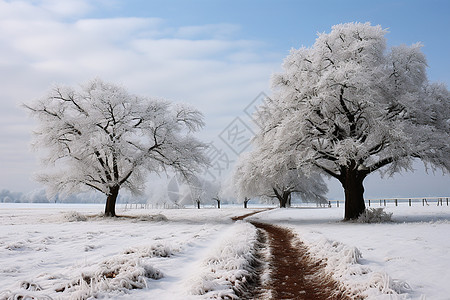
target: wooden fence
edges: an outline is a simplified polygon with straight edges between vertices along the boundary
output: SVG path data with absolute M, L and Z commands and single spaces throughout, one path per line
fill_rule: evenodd
M 172 204 L 164 203 L 153 204 L 151 203 L 124 203 L 126 204 L 121 204 L 121 206 L 124 210 L 133 209 L 172 209 L 181 208 L 179 207 L 181 206 Z
M 370 199 L 365 199 L 366 207 L 378 207 L 389 206 L 410 205 L 408 206 L 417 205 L 428 206 L 432 205 L 443 206 L 449 206 L 450 196 L 446 197 L 426 197 L 404 198 L 392 198 Z M 154 204 L 132 203 L 126 204 L 121 204 L 121 206 L 124 210 L 131 209 L 171 209 L 182 208 L 176 205 L 165 203 Z M 344 200 L 329 200 L 328 203 L 328 207 L 337 207 L 344 206 L 345 202 Z M 292 207 L 298 207 L 317 206 L 326 207 L 327 203 L 319 205 L 314 203 L 302 203 L 300 204 L 293 204 Z M 215 207 L 212 204 L 211 207 Z
M 431 205 L 444 206 L 444 205 L 449 206 L 449 201 L 450 197 L 417 197 L 413 198 L 392 198 L 370 199 L 365 199 L 366 206 L 370 207 L 383 206 L 393 205 L 398 206 L 401 204 L 408 204 L 410 207 L 414 204 L 422 204 L 422 206 L 427 206 Z M 339 207 L 345 204 L 345 200 L 333 200 L 328 202 L 329 207 L 335 206 Z

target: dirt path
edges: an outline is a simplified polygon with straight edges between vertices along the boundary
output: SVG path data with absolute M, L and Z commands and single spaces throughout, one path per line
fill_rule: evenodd
M 270 250 L 270 256 L 267 263 L 270 275 L 270 280 L 263 286 L 252 288 L 256 291 L 271 290 L 271 299 L 314 300 L 338 300 L 351 299 L 339 287 L 338 283 L 329 276 L 325 274 L 321 263 L 312 259 L 308 254 L 308 249 L 293 233 L 290 229 L 265 223 L 255 222 L 250 222 L 261 232 L 266 236 L 264 243 Z M 247 217 L 262 211 L 255 211 L 255 212 L 231 218 L 235 221 L 243 220 Z M 257 291 L 252 297 L 246 297 L 246 299 L 262 299 Z
M 267 233 L 268 238 L 267 242 L 271 250 L 271 255 L 269 264 L 271 271 L 269 286 L 268 288 L 272 291 L 272 299 L 312 299 L 316 300 L 327 299 L 349 299 L 339 288 L 338 284 L 330 277 L 324 275 L 321 264 L 312 260 L 307 254 L 307 249 L 299 240 L 295 241 L 295 247 L 293 243 L 295 236 L 289 229 L 263 223 L 251 222 L 253 225 Z
M 232 217 L 231 219 L 234 221 L 243 220 L 247 217 L 248 217 L 261 212 L 273 209 L 274 208 L 267 208 L 269 209 L 264 209 L 252 212 L 244 215 Z

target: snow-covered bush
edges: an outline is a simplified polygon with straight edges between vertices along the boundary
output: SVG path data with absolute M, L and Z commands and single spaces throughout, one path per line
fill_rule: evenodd
M 74 222 L 87 221 L 87 217 L 86 216 L 79 213 L 75 211 L 71 211 L 64 214 L 64 219 L 69 222 Z
M 147 221 L 160 222 L 164 222 L 168 221 L 167 217 L 162 214 L 157 214 L 155 215 L 144 215 L 140 216 L 135 220 L 138 221 Z
M 366 209 L 364 213 L 359 217 L 357 221 L 361 223 L 378 223 L 391 222 L 392 220 L 392 214 L 394 213 L 388 213 L 384 211 L 384 208 L 368 208 L 370 209 Z
M 370 290 L 368 291 L 372 290 L 372 292 L 380 292 L 383 294 L 395 295 L 403 293 L 410 292 L 412 288 L 405 281 L 398 280 L 391 278 L 388 274 L 384 273 L 376 273 L 372 275 L 372 276 L 369 282 Z M 392 297 L 388 298 L 391 299 Z
M 18 241 L 9 244 L 5 246 L 5 249 L 12 251 L 22 251 L 30 249 L 26 244 L 24 241 Z
M 29 300 L 51 300 L 53 299 L 49 296 L 35 291 L 31 291 L 23 290 L 24 291 L 17 292 L 5 291 L 0 293 L 0 300 Z
M 83 272 L 79 277 L 64 285 L 56 288 L 56 292 L 70 295 L 70 299 L 87 299 L 91 297 L 96 297 L 100 293 L 114 293 L 121 292 L 125 293 L 129 290 L 134 289 L 141 289 L 147 287 L 147 278 L 154 279 L 159 279 L 163 277 L 162 272 L 145 262 L 141 258 L 122 256 L 118 255 L 102 262 L 92 271 Z
M 128 248 L 122 253 L 127 254 L 131 254 L 135 255 L 139 257 L 169 257 L 175 254 L 176 253 L 181 251 L 181 246 L 177 246 L 169 243 L 165 243 L 161 242 L 163 243 L 159 243 L 148 246 Z
M 244 293 L 248 288 L 248 284 L 255 280 L 255 267 L 259 262 L 257 256 L 258 246 L 257 230 L 252 224 L 241 222 L 237 222 L 233 227 L 207 255 L 203 261 L 202 265 L 198 267 L 200 271 L 192 277 L 187 284 L 190 286 L 190 293 L 194 295 L 204 295 L 210 299 L 214 298 L 225 299 L 239 299 L 239 295 Z

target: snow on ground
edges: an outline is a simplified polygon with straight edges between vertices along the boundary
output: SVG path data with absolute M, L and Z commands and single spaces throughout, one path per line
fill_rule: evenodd
M 251 261 L 256 230 L 245 222 L 231 222 L 231 217 L 248 213 L 253 210 L 238 208 L 208 209 L 179 209 L 157 210 L 136 209 L 117 212 L 129 218 L 107 219 L 100 217 L 103 205 L 0 204 L 0 299 L 17 296 L 33 296 L 37 299 L 81 299 L 93 296 L 120 299 L 203 299 L 223 293 L 233 295 L 233 288 L 239 289 L 243 276 L 250 271 L 247 261 Z M 305 208 L 277 209 L 253 215 L 250 219 L 284 225 L 294 230 L 318 259 L 327 259 L 328 270 L 348 288 L 372 299 L 449 299 L 450 291 L 450 237 L 450 207 L 424 206 L 416 204 L 412 206 L 388 206 L 387 211 L 393 213 L 393 223 L 367 224 L 342 222 L 343 208 Z M 388 295 L 394 290 L 400 295 Z
M 333 272 L 336 278 L 344 281 L 344 285 L 356 291 L 361 291 L 371 299 L 450 299 L 450 207 L 432 205 L 424 207 L 417 203 L 410 207 L 404 204 L 398 207 L 392 206 L 386 207 L 386 212 L 393 212 L 392 223 L 366 224 L 342 222 L 344 208 L 303 208 L 279 209 L 261 213 L 251 217 L 251 219 L 284 225 L 293 229 L 307 246 L 311 248 L 312 255 L 320 259 L 328 259 L 328 271 Z M 391 290 L 397 291 L 400 295 L 380 295 L 381 291 L 388 294 Z
M 241 210 L 232 209 L 220 210 L 216 209 L 154 210 L 131 210 L 124 212 L 119 211 L 118 215 L 138 216 L 134 218 L 106 219 L 98 216 L 103 206 L 83 205 L 27 205 L 1 204 L 0 209 L 0 287 L 0 299 L 4 299 L 25 296 L 41 299 L 49 298 L 58 299 L 85 299 L 91 296 L 128 299 L 158 299 L 200 299 L 205 297 L 193 295 L 190 291 L 197 288 L 184 284 L 197 272 L 196 268 L 202 264 L 207 254 L 211 255 L 211 246 L 223 240 L 222 236 L 231 230 L 238 233 L 249 224 L 244 223 L 238 224 L 231 221 L 230 217 L 240 214 Z M 242 240 L 248 244 L 251 238 Z

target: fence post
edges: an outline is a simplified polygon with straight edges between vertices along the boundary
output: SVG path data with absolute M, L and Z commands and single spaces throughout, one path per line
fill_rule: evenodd
M 337 207 L 339 207 L 339 200 L 337 200 L 336 203 L 337 203 Z
M 395 206 L 398 206 L 398 201 L 399 200 L 395 199 Z
M 411 199 L 409 199 L 409 206 L 411 206 Z
M 369 198 L 368 203 L 369 208 L 371 205 L 371 200 Z
M 446 198 L 446 203 L 448 207 L 449 205 L 449 200 L 450 199 Z
M 384 199 L 384 206 L 386 206 L 386 199 Z
M 379 200 L 380 206 L 382 206 L 382 200 L 381 199 Z
M 424 207 L 425 204 L 425 199 L 422 199 L 422 203 Z

